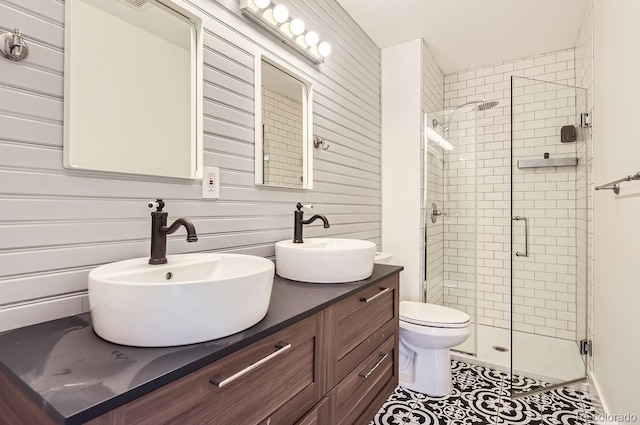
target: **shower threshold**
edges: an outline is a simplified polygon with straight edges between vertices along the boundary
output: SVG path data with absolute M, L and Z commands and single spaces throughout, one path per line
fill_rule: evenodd
M 510 368 L 512 355 L 514 363 L 513 373 L 552 383 L 556 383 L 573 380 L 585 376 L 585 364 L 575 341 L 538 335 L 522 332 L 514 332 L 514 346 L 512 351 L 510 339 L 510 330 L 483 325 L 479 325 L 477 335 L 478 340 L 477 349 L 477 355 L 473 355 L 475 342 L 472 334 L 466 342 L 451 349 L 451 358 L 458 360 L 473 363 L 507 372 L 511 372 Z M 506 352 L 494 347 L 507 348 Z

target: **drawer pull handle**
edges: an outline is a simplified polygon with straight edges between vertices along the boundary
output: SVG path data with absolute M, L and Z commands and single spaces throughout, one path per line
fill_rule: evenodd
M 367 379 L 380 365 L 388 357 L 389 353 L 385 354 L 381 353 L 378 355 L 382 356 L 374 366 L 366 373 L 360 373 L 359 376 L 365 379 Z
M 367 303 L 372 301 L 381 296 L 387 292 L 391 290 L 391 288 L 380 288 L 380 292 L 369 298 L 360 298 L 360 301 L 363 302 Z
M 252 371 L 291 348 L 291 344 L 285 343 L 280 342 L 275 345 L 276 351 L 261 359 L 242 370 L 228 377 L 223 379 L 217 376 L 210 379 L 210 383 L 220 388 L 224 387 L 234 381 Z

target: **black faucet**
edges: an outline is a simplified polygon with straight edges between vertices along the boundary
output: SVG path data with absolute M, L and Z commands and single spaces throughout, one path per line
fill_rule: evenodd
M 167 221 L 168 213 L 162 211 L 165 205 L 162 199 L 157 199 L 156 202 L 150 202 L 147 207 L 152 208 L 156 207 L 156 211 L 151 212 L 152 221 L 151 226 L 151 252 L 149 264 L 156 265 L 167 263 L 166 252 L 166 236 L 175 232 L 180 226 L 184 226 L 187 231 L 187 242 L 196 242 L 198 238 L 193 224 L 190 220 L 183 218 L 176 219 L 171 226 L 167 226 Z
M 328 220 L 325 216 L 321 214 L 317 214 L 313 216 L 307 220 L 303 220 L 304 213 L 302 210 L 303 206 L 300 202 L 296 206 L 298 211 L 294 211 L 294 236 L 293 243 L 303 243 L 302 234 L 303 236 L 303 225 L 310 224 L 318 219 L 322 220 L 324 224 L 324 228 L 329 228 L 330 226 Z

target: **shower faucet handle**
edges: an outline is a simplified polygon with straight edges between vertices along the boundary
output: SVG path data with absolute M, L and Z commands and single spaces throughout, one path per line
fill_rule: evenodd
M 431 219 L 432 223 L 436 223 L 438 217 L 447 215 L 442 210 L 438 209 L 437 205 L 434 201 L 431 206 Z

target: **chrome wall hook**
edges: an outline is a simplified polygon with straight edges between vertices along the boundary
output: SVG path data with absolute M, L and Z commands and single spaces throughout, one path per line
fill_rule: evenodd
M 328 150 L 330 146 L 325 140 L 324 138 L 316 137 L 314 137 L 313 142 L 315 148 L 320 148 L 321 146 L 323 150 Z
M 14 33 L 8 32 L 0 34 L 0 54 L 7 59 L 14 61 L 19 61 L 25 59 L 28 55 L 29 50 L 19 29 L 14 29 Z

